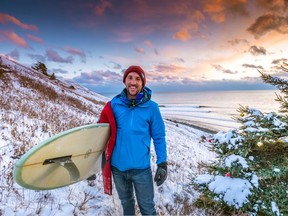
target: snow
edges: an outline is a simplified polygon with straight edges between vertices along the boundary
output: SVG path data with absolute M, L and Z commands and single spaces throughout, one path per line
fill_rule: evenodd
M 216 176 L 214 180 L 209 185 L 209 189 L 214 192 L 218 194 L 223 195 L 223 199 L 227 204 L 232 206 L 233 205 L 237 208 L 239 208 L 243 206 L 243 204 L 247 202 L 247 197 L 252 194 L 251 190 L 252 186 L 249 182 L 249 181 L 238 178 L 232 178 L 220 176 Z
M 254 116 L 261 116 L 262 114 L 260 110 L 252 108 L 253 109 L 250 109 L 251 114 Z
M 81 125 L 96 122 L 104 103 L 108 100 L 103 96 L 92 92 L 74 83 L 62 80 L 53 85 L 43 76 L 37 82 L 49 87 L 60 95 L 65 88 L 65 97 L 69 97 L 80 101 L 88 107 L 89 111 L 82 111 L 61 101 L 54 102 L 50 100 L 41 98 L 37 91 L 32 91 L 22 86 L 16 78 L 11 80 L 13 88 L 9 89 L 9 95 L 2 94 L 0 102 L 11 109 L 0 108 L 0 168 L 0 215 L 6 216 L 17 215 L 38 215 L 42 216 L 59 215 L 122 215 L 122 208 L 114 184 L 112 196 L 104 195 L 103 190 L 101 173 L 97 173 L 96 180 L 92 181 L 84 181 L 62 188 L 44 191 L 35 191 L 23 188 L 15 183 L 11 177 L 13 166 L 19 157 L 15 153 L 24 153 L 38 143 L 64 130 L 69 129 L 67 125 L 72 126 Z M 252 173 L 250 181 L 243 179 L 226 176 L 205 174 L 199 167 L 199 162 L 210 163 L 216 160 L 216 155 L 209 150 L 211 137 L 217 144 L 229 143 L 228 149 L 236 149 L 241 145 L 242 139 L 233 128 L 213 134 L 209 133 L 186 124 L 176 123 L 167 119 L 177 115 L 177 109 L 165 109 L 164 116 L 165 121 L 168 158 L 168 179 L 158 188 L 155 183 L 155 197 L 156 209 L 160 215 L 205 215 L 205 210 L 196 208 L 193 204 L 200 194 L 191 186 L 192 176 L 197 177 L 193 180 L 199 184 L 209 184 L 209 190 L 214 192 L 228 204 L 240 209 L 247 201 L 252 192 L 253 187 L 258 187 L 258 177 Z M 35 71 L 1 55 L 0 63 L 8 65 L 32 79 Z M 225 160 L 225 166 L 229 167 L 233 163 L 238 163 L 244 168 L 248 168 L 248 163 L 243 157 L 236 155 L 230 155 Z M 154 149 L 152 149 L 151 167 L 154 174 L 156 170 L 156 158 Z M 248 130 L 262 131 L 252 122 L 247 122 Z M 279 215 L 279 209 L 274 201 L 271 205 L 276 214 Z M 253 114 L 260 116 L 260 111 L 252 109 Z M 0 87 L 5 86 L 0 75 Z M 96 106 L 92 101 L 104 102 Z M 199 124 L 207 119 L 198 118 Z M 75 90 L 68 90 L 71 85 L 75 86 Z M 26 96 L 28 95 L 35 100 L 29 100 Z M 281 172 L 276 167 L 273 172 Z M 274 124 L 282 124 L 276 120 Z M 54 122 L 61 122 L 57 126 Z M 12 97 L 14 102 L 10 104 Z M 46 107 L 44 113 L 42 107 Z M 251 162 L 255 158 L 250 157 Z M 139 208 L 136 214 L 139 215 Z
M 273 201 L 271 202 L 272 210 L 276 215 L 280 215 L 280 213 L 279 208 L 278 208 L 276 203 Z
M 257 175 L 253 174 L 252 176 L 251 183 L 257 188 L 259 185 L 259 179 Z
M 196 178 L 195 181 L 198 185 L 204 184 L 208 184 L 208 186 L 209 190 L 219 195 L 219 198 L 221 198 L 229 205 L 234 206 L 238 208 L 242 207 L 247 201 L 248 203 L 248 196 L 252 194 L 251 189 L 253 188 L 249 181 L 243 179 L 237 178 L 233 178 L 221 176 L 216 176 L 205 174 L 206 175 L 201 175 Z
M 12 60 L 0 54 L 0 63 L 7 65 L 18 73 L 7 69 L 3 75 L 9 77 L 8 82 L 0 78 L 0 87 L 3 92 L 1 96 L 0 119 L 1 124 L 0 137 L 0 171 L 0 215 L 6 216 L 17 215 L 39 215 L 43 216 L 58 215 L 122 215 L 122 208 L 114 184 L 112 197 L 104 194 L 103 190 L 101 173 L 97 173 L 96 180 L 79 182 L 66 187 L 52 190 L 36 191 L 23 188 L 13 181 L 12 174 L 13 167 L 17 160 L 27 151 L 38 143 L 58 133 L 76 126 L 96 122 L 103 105 L 108 99 L 76 84 L 62 80 L 53 82 L 41 74 Z M 158 188 L 155 183 L 155 201 L 157 211 L 162 215 L 205 215 L 205 211 L 192 205 L 200 194 L 191 185 L 191 176 L 199 174 L 199 162 L 212 162 L 216 155 L 208 150 L 209 142 L 201 140 L 203 136 L 208 137 L 212 135 L 205 132 L 183 124 L 177 124 L 165 119 L 167 147 L 169 161 L 168 170 L 168 177 L 164 184 Z M 42 96 L 40 91 L 28 88 L 20 82 L 21 75 L 37 82 L 47 89 L 53 89 L 60 99 L 56 101 Z M 75 100 L 79 100 L 88 107 L 88 111 L 79 109 L 75 106 L 67 106 L 63 100 L 64 96 Z M 156 171 L 156 158 L 154 149 L 152 148 L 151 168 L 154 175 Z M 73 90 L 68 89 L 72 84 L 76 88 Z M 98 106 L 94 101 L 102 102 Z M 13 97 L 13 103 L 10 102 Z
M 242 167 L 244 168 L 248 168 L 247 162 L 246 162 L 245 158 L 241 157 L 242 156 L 231 154 L 233 155 L 228 156 L 225 160 L 225 163 L 226 167 L 231 167 L 232 163 L 235 162 L 241 164 Z

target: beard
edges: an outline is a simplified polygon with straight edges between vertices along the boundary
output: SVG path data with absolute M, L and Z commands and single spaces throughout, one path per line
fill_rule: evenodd
M 127 94 L 128 98 L 132 99 L 136 99 L 137 95 L 141 92 L 141 88 L 140 88 L 137 86 L 128 86 L 126 87 L 127 91 Z

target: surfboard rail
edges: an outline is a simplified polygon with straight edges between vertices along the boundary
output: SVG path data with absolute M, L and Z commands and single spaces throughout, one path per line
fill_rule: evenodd
M 48 190 L 66 186 L 83 180 L 96 173 L 101 169 L 101 155 L 110 136 L 110 127 L 108 123 L 96 123 L 73 128 L 62 132 L 43 141 L 33 147 L 27 152 L 15 163 L 13 171 L 13 176 L 16 183 L 25 188 L 36 190 Z

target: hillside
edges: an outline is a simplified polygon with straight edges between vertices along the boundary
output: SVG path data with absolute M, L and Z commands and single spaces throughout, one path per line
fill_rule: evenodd
M 1 171 L 0 175 L 1 207 L 0 215 L 2 215 L 4 210 L 3 205 L 8 204 L 10 200 L 18 197 L 24 208 L 28 208 L 31 204 L 25 203 L 26 196 L 22 189 L 16 186 L 12 178 L 12 171 L 15 161 L 33 146 L 51 136 L 68 129 L 78 126 L 91 123 L 95 123 L 107 98 L 93 92 L 77 84 L 66 81 L 55 80 L 51 80 L 50 77 L 32 69 L 22 65 L 1 55 L 0 58 L 0 88 L 1 92 L 0 103 L 0 149 L 1 153 L 0 160 Z M 36 198 L 43 199 L 39 192 L 37 195 L 33 195 L 31 202 Z M 15 206 L 21 209 L 21 205 Z
M 17 158 L 41 140 L 49 137 L 61 131 L 66 130 L 81 125 L 96 122 L 103 105 L 108 100 L 104 97 L 88 90 L 77 84 L 56 80 L 51 80 L 50 77 L 34 70 L 23 66 L 0 55 L 0 82 L 1 96 L 0 100 L 1 108 L 1 139 L 6 142 L 8 141 L 12 144 L 11 149 L 15 158 Z
M 78 126 L 96 122 L 103 106 L 108 99 L 77 84 L 63 80 L 51 80 L 50 77 L 0 55 L 0 88 L 1 92 L 0 103 L 0 215 L 8 216 L 15 215 L 39 215 L 43 216 L 58 215 L 121 215 L 122 211 L 119 199 L 113 185 L 113 196 L 108 196 L 103 193 L 101 173 L 97 174 L 96 180 L 91 182 L 84 181 L 65 187 L 53 190 L 43 191 L 35 191 L 22 188 L 13 181 L 12 170 L 16 161 L 34 145 L 62 131 Z M 195 208 L 194 203 L 198 193 L 191 186 L 191 176 L 202 172 L 198 164 L 215 158 L 214 154 L 207 150 L 207 143 L 201 138 L 211 136 L 209 134 L 182 124 L 176 124 L 165 119 L 169 165 L 168 180 L 160 187 L 155 186 L 155 198 L 156 208 L 160 215 L 205 215 L 203 210 Z M 152 147 L 152 171 L 154 176 L 156 170 L 154 149 Z

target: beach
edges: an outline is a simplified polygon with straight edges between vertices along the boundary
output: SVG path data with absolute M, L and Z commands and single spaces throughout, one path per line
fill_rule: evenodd
M 215 133 L 219 131 L 227 131 L 230 129 L 237 128 L 241 125 L 235 120 L 241 114 L 237 111 L 241 105 L 251 108 L 258 109 L 263 112 L 277 112 L 279 108 L 279 103 L 275 101 L 276 97 L 275 93 L 279 94 L 279 92 L 275 90 L 258 90 L 256 91 L 225 91 L 203 92 L 159 93 L 154 93 L 152 99 L 156 101 L 159 105 L 163 118 L 169 121 L 183 124 L 211 133 Z
M 211 163 L 216 157 L 215 153 L 209 150 L 209 144 L 207 141 L 212 135 L 220 130 L 227 130 L 238 124 L 231 118 L 238 114 L 233 104 L 238 104 L 241 100 L 231 99 L 222 95 L 222 100 L 212 100 L 212 98 L 222 94 L 193 93 L 189 96 L 198 97 L 198 101 L 194 98 L 187 99 L 189 95 L 182 94 L 184 101 L 180 96 L 169 94 L 162 95 L 157 99 L 157 94 L 155 94 L 153 99 L 158 103 L 165 122 L 166 132 L 167 148 L 169 167 L 168 177 L 164 184 L 159 187 L 155 186 L 155 204 L 158 213 L 162 215 L 197 215 L 206 216 L 205 209 L 199 209 L 194 206 L 199 194 L 195 188 L 191 187 L 191 178 L 206 171 L 199 164 Z M 96 180 L 93 183 L 85 181 L 80 182 L 67 187 L 41 192 L 27 190 L 14 183 L 10 191 L 9 187 L 3 187 L 1 192 L 6 199 L 1 201 L 0 208 L 4 210 L 2 215 L 28 215 L 35 214 L 36 211 L 41 212 L 40 216 L 57 215 L 122 215 L 122 208 L 113 183 L 113 196 L 108 196 L 103 193 L 102 175 L 98 172 Z M 11 153 L 8 148 L 9 144 L 3 139 L 10 134 L 12 134 L 7 132 L 5 136 L 0 137 L 0 145 L 6 154 L 3 158 L 2 164 L 5 165 L 13 163 Z M 151 148 L 151 168 L 154 175 L 157 168 L 156 161 L 157 157 L 154 148 Z M 27 134 L 30 127 L 24 124 L 19 124 L 16 131 L 21 131 L 25 130 Z M 2 184 L 6 186 L 7 175 L 3 173 L 0 179 Z M 259 95 L 265 95 L 266 92 L 257 92 L 258 102 L 261 102 Z M 267 104 L 274 100 L 272 96 L 271 99 L 265 99 Z M 3 125 L 8 130 L 10 122 L 8 122 Z M 38 137 L 32 139 L 43 139 L 43 133 L 38 133 L 42 138 Z M 172 96 L 179 101 L 169 101 Z M 13 140 L 13 137 L 8 137 L 9 143 Z M 229 96 L 235 96 L 236 93 L 231 92 Z M 85 114 L 81 114 L 85 120 L 87 118 Z M 29 124 L 35 124 L 32 118 Z M 240 93 L 245 97 L 246 92 Z M 77 113 L 77 120 L 81 117 Z M 50 106 L 56 106 L 52 102 Z M 50 197 L 46 200 L 42 197 Z M 139 209 L 137 209 L 137 215 L 139 215 Z M 211 95 L 211 100 L 207 100 Z
M 279 94 L 279 90 L 253 90 L 231 91 L 210 91 L 188 92 L 153 92 L 152 88 L 152 99 L 159 104 L 161 113 L 164 119 L 171 122 L 184 124 L 206 132 L 213 133 L 220 131 L 226 131 L 233 128 L 237 128 L 241 125 L 234 119 L 240 114 L 237 110 L 239 109 L 240 105 L 261 110 L 263 112 L 267 112 L 278 111 L 279 107 L 279 103 L 275 101 L 276 97 L 276 93 Z M 117 94 L 107 94 L 103 93 L 103 95 L 111 99 Z

